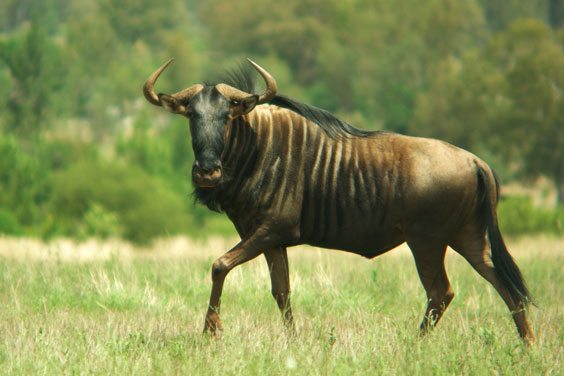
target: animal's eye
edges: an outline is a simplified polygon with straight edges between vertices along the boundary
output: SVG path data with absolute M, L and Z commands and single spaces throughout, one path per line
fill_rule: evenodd
M 236 100 L 232 100 L 231 103 L 232 105 L 236 106 L 240 104 L 240 101 Z

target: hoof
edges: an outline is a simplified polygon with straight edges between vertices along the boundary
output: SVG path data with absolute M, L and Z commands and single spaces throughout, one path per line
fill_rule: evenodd
M 203 333 L 207 333 L 211 335 L 213 337 L 218 337 L 219 333 L 217 333 L 223 331 L 223 326 L 218 314 L 216 312 L 212 311 L 208 313 L 206 317 Z

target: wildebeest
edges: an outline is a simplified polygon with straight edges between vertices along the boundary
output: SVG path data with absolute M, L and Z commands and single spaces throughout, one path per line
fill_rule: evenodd
M 499 230 L 496 211 L 499 194 L 498 180 L 488 165 L 473 154 L 439 140 L 413 137 L 381 131 L 365 131 L 357 129 L 328 112 L 278 94 L 275 80 L 268 72 L 249 59 L 266 83 L 265 93 L 254 94 L 249 74 L 233 75 L 227 83 L 195 85 L 171 95 L 154 93 L 154 84 L 171 59 L 152 74 L 143 85 L 144 96 L 151 103 L 188 118 L 195 161 L 192 170 L 196 199 L 211 209 L 226 212 L 241 237 L 241 241 L 212 264 L 213 283 L 204 329 L 214 334 L 223 327 L 219 317 L 220 299 L 225 278 L 233 268 L 264 253 L 270 272 L 273 295 L 288 326 L 293 327 L 287 255 L 287 247 L 304 244 L 347 251 L 372 259 L 406 242 L 412 252 L 421 281 L 426 291 L 428 303 L 420 328 L 422 334 L 436 325 L 454 295 L 443 266 L 447 245 L 464 257 L 481 276 L 491 283 L 501 296 L 511 312 L 520 335 L 527 343 L 535 339 L 527 320 L 525 309 L 531 298 L 519 269 L 509 253 Z

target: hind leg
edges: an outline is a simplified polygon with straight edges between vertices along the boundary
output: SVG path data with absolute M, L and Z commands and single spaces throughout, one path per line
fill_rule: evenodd
M 509 291 L 499 282 L 495 269 L 491 260 L 490 251 L 490 247 L 484 233 L 479 234 L 479 231 L 469 231 L 467 230 L 457 237 L 450 246 L 464 257 L 478 273 L 492 285 L 502 298 L 510 311 L 520 336 L 526 343 L 531 343 L 536 340 L 527 320 L 525 308 L 523 304 L 514 302 L 510 295 Z
M 428 303 L 425 314 L 420 326 L 421 334 L 424 334 L 437 325 L 444 312 L 454 297 L 454 293 L 449 282 L 444 265 L 444 258 L 446 251 L 446 244 L 433 245 L 430 243 L 421 243 L 410 241 L 408 244 L 413 254 L 420 279 L 426 291 Z

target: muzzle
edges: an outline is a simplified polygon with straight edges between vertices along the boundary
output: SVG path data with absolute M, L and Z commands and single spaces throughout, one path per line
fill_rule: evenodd
M 195 185 L 199 187 L 206 188 L 210 188 L 214 187 L 220 183 L 222 179 L 222 166 L 219 160 L 209 163 L 200 163 L 197 159 L 194 163 L 192 170 L 192 179 Z

